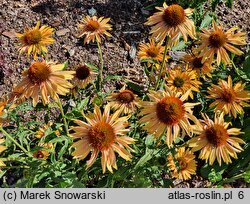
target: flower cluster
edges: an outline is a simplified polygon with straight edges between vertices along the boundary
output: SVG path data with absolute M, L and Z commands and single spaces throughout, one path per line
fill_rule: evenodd
M 47 46 L 57 42 L 53 37 L 54 29 L 46 25 L 41 26 L 39 21 L 34 28 L 26 28 L 23 34 L 17 33 L 20 54 L 25 52 L 28 56 L 32 55 L 32 60 L 29 67 L 22 72 L 22 79 L 7 96 L 0 100 L 0 130 L 8 139 L 7 146 L 2 145 L 6 140 L 0 137 L 0 154 L 4 151 L 11 142 L 25 153 L 30 160 L 38 160 L 41 164 L 50 162 L 54 164 L 59 161 L 63 160 L 64 154 L 68 154 L 64 159 L 73 159 L 77 161 L 73 166 L 81 165 L 81 160 L 85 161 L 86 173 L 99 161 L 104 175 L 107 170 L 112 173 L 118 167 L 135 169 L 142 164 L 143 158 L 136 163 L 132 159 L 136 153 L 135 161 L 142 151 L 138 148 L 146 145 L 145 139 L 152 135 L 156 144 L 153 148 L 164 148 L 164 157 L 167 163 L 164 167 L 173 178 L 187 180 L 196 174 L 199 158 L 209 165 L 216 163 L 220 165 L 232 163 L 233 159 L 237 159 L 237 154 L 244 150 L 245 141 L 238 136 L 245 133 L 233 122 L 243 116 L 245 107 L 249 107 L 250 92 L 245 88 L 246 84 L 233 76 L 233 72 L 225 77 L 216 77 L 216 72 L 228 71 L 231 65 L 235 66 L 229 52 L 238 55 L 243 55 L 242 51 L 236 46 L 245 45 L 245 33 L 237 32 L 235 27 L 226 31 L 217 23 L 213 20 L 211 29 L 203 28 L 198 30 L 192 18 L 193 9 L 185 9 L 180 5 L 176 4 L 168 5 L 164 2 L 162 7 L 155 7 L 158 11 L 148 18 L 145 24 L 151 27 L 149 42 L 140 42 L 138 49 L 138 57 L 141 61 L 148 79 L 145 90 L 139 90 L 125 80 L 121 82 L 120 90 L 107 92 L 103 87 L 103 83 L 107 80 L 103 75 L 104 64 L 101 45 L 106 37 L 113 37 L 109 32 L 113 29 L 108 18 L 93 16 L 85 16 L 78 25 L 78 37 L 83 39 L 84 44 L 97 43 L 100 60 L 99 67 L 83 61 L 71 68 L 67 66 L 66 62 L 61 64 L 47 59 Z M 45 123 L 33 128 L 27 128 L 27 134 L 32 133 L 33 138 L 28 137 L 23 143 L 3 129 L 8 129 L 4 122 L 8 123 L 8 114 L 20 104 L 31 103 L 37 109 L 44 107 L 49 113 L 52 108 L 58 108 L 60 112 L 59 118 L 56 122 L 50 117 L 44 117 Z M 188 51 L 177 60 L 171 58 L 171 50 L 181 42 L 186 43 L 190 41 L 194 42 L 186 46 Z M 0 159 L 0 168 L 5 167 L 5 163 Z M 143 144 L 136 145 L 141 140 Z

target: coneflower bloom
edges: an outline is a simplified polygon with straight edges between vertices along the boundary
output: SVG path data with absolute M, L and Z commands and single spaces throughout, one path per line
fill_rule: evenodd
M 40 26 L 40 22 L 38 22 L 35 27 L 31 28 L 26 28 L 24 33 L 23 34 L 19 33 L 16 33 L 16 35 L 19 39 L 20 47 L 19 45 L 20 53 L 25 52 L 27 52 L 29 56 L 31 52 L 36 60 L 37 54 L 46 53 L 48 52 L 46 45 L 53 44 L 55 40 L 52 38 L 53 32 L 54 34 L 54 29 L 45 25 L 44 24 L 41 28 Z
M 78 87 L 81 88 L 85 88 L 88 84 L 94 80 L 97 75 L 97 73 L 90 68 L 90 67 L 85 64 L 83 65 L 79 65 L 77 66 L 75 71 L 75 75 L 73 79 L 74 84 Z
M 73 121 L 79 126 L 72 127 L 73 132 L 71 135 L 72 138 L 78 140 L 71 145 L 75 150 L 72 154 L 75 158 L 80 160 L 85 159 L 91 151 L 91 156 L 87 163 L 87 168 L 91 167 L 96 160 L 99 153 L 101 152 L 102 156 L 101 161 L 101 165 L 104 174 L 106 172 L 106 168 L 111 172 L 113 172 L 113 168 L 117 169 L 116 159 L 115 152 L 117 152 L 122 158 L 126 160 L 130 160 L 132 156 L 128 150 L 133 151 L 129 145 L 134 143 L 136 141 L 133 139 L 124 135 L 130 130 L 125 128 L 128 126 L 128 117 L 119 117 L 120 113 L 119 111 L 115 112 L 114 114 L 110 115 L 110 106 L 106 105 L 102 115 L 101 111 L 99 107 L 95 106 L 94 113 L 89 113 L 89 116 L 84 116 L 87 122 L 88 123 L 78 120 Z
M 227 50 L 234 54 L 239 55 L 243 54 L 243 52 L 237 48 L 232 45 L 245 45 L 246 43 L 245 38 L 246 40 L 245 33 L 241 32 L 235 33 L 234 32 L 237 28 L 238 27 L 234 27 L 224 32 L 221 26 L 217 26 L 214 20 L 213 22 L 213 30 L 208 30 L 204 28 L 202 30 L 203 33 L 199 33 L 200 38 L 201 37 L 200 41 L 201 45 L 197 48 L 197 51 L 200 52 L 199 57 L 202 57 L 202 63 L 206 61 L 208 59 L 211 61 L 213 61 L 215 53 L 217 55 L 216 58 L 217 64 L 218 66 L 222 60 L 225 64 L 230 64 L 230 59 L 228 54 L 226 50 Z
M 163 61 L 164 46 L 161 45 L 161 43 L 156 43 L 154 39 L 150 39 L 149 42 L 150 43 L 140 43 L 139 48 L 138 57 L 139 55 L 140 60 L 146 59 L 150 59 L 155 60 L 161 62 Z
M 104 38 L 106 34 L 106 36 L 111 37 L 111 35 L 108 31 L 108 30 L 112 30 L 112 26 L 109 24 L 108 23 L 110 19 L 111 18 L 106 18 L 102 17 L 98 18 L 96 16 L 90 17 L 91 16 L 87 16 L 82 19 L 83 23 L 78 25 L 79 31 L 81 32 L 79 36 L 79 38 L 85 36 L 84 40 L 84 44 L 88 44 L 92 41 L 93 42 L 98 41 L 96 42 L 101 43 L 101 38 Z
M 179 92 L 183 94 L 187 92 L 188 90 L 192 90 L 189 92 L 189 96 L 193 99 L 193 91 L 198 92 L 199 92 L 200 85 L 202 84 L 201 82 L 197 80 L 197 77 L 195 71 L 183 71 L 179 68 L 175 68 L 177 69 L 170 70 L 168 73 L 168 77 L 166 79 L 165 77 L 166 83 L 166 85 L 174 92 Z
M 27 98 L 31 97 L 33 100 L 33 106 L 36 106 L 39 100 L 40 94 L 42 99 L 43 104 L 49 103 L 49 97 L 53 98 L 54 100 L 58 100 L 59 98 L 58 94 L 62 95 L 66 95 L 69 91 L 70 88 L 72 88 L 72 84 L 66 81 L 73 78 L 74 71 L 62 71 L 64 67 L 64 64 L 55 64 L 51 62 L 40 61 L 33 62 L 29 68 L 23 72 L 23 80 L 14 88 L 13 92 L 19 93 L 21 99 L 23 97 Z
M 191 107 L 192 108 L 200 103 L 183 103 L 188 98 L 190 90 L 188 90 L 185 94 L 177 93 L 173 93 L 170 89 L 166 87 L 166 91 L 158 91 L 160 92 L 151 91 L 148 95 L 151 101 L 144 101 L 140 103 L 141 109 L 140 115 L 144 115 L 138 122 L 147 124 L 143 128 L 158 138 L 164 134 L 166 134 L 166 142 L 169 148 L 171 147 L 176 138 L 180 136 L 180 132 L 183 136 L 187 135 L 192 136 L 192 129 L 189 120 L 195 122 L 197 119 L 192 113 Z
M 136 97 L 138 96 L 131 91 L 132 90 L 125 89 L 125 86 L 117 93 L 110 94 L 112 95 L 106 98 L 110 101 L 109 103 L 112 109 L 121 111 L 121 113 L 127 114 L 134 113 L 139 104 L 138 105 L 139 99 Z
M 206 97 L 209 98 L 216 100 L 211 104 L 210 103 L 210 107 L 215 107 L 215 110 L 223 111 L 225 114 L 229 114 L 229 116 L 233 115 L 235 119 L 237 117 L 237 113 L 239 114 L 243 114 L 244 112 L 243 108 L 241 107 L 249 107 L 250 105 L 249 104 L 244 101 L 246 101 L 250 100 L 250 92 L 246 90 L 244 90 L 245 85 L 241 82 L 236 83 L 233 87 L 233 85 L 231 76 L 229 74 L 228 80 L 227 82 L 223 80 L 218 81 L 218 85 L 214 85 L 214 84 L 210 87 L 208 88 L 208 92 L 209 96 Z
M 188 18 L 192 13 L 192 9 L 189 8 L 184 10 L 181 6 L 177 4 L 173 4 L 169 6 L 164 2 L 162 7 L 156 7 L 156 9 L 160 11 L 158 12 L 157 12 L 148 18 L 148 20 L 145 24 L 153 27 L 152 28 L 150 32 L 151 34 L 152 32 L 152 37 L 155 38 L 160 41 L 164 41 L 164 40 L 168 35 L 170 37 L 169 42 L 169 47 L 171 47 L 175 45 L 179 42 L 179 36 L 180 38 L 181 34 L 186 42 L 188 34 L 191 38 L 195 38 L 196 32 L 195 34 L 195 29 L 194 22 L 192 21 Z
M 52 122 L 48 122 L 50 123 L 44 125 L 40 128 L 39 129 L 36 133 L 35 136 L 36 138 L 40 139 L 45 136 L 45 133 L 52 124 Z
M 227 129 L 230 123 L 224 122 L 224 116 L 223 112 L 215 116 L 214 121 L 211 120 L 207 115 L 203 115 L 204 120 L 202 120 L 194 126 L 194 133 L 199 135 L 189 140 L 189 146 L 192 147 L 192 151 L 200 151 L 199 157 L 207 162 L 209 161 L 209 165 L 212 165 L 216 159 L 221 166 L 222 160 L 227 164 L 232 162 L 230 157 L 237 158 L 237 153 L 244 151 L 240 145 L 245 143 L 243 140 L 235 136 L 243 133 L 237 128 L 233 128 Z
M 4 110 L 7 103 L 7 101 L 6 100 L 0 101 L 0 125 L 1 127 L 4 120 L 2 117 L 4 114 Z
M 177 149 L 176 148 L 176 153 L 174 156 L 170 155 L 167 158 L 168 162 L 168 166 L 169 168 L 172 172 L 172 176 L 177 179 L 186 180 L 191 179 L 191 175 L 195 175 L 196 173 L 197 166 L 195 158 L 195 155 L 189 149 L 185 150 L 185 147 L 181 147 Z
M 38 146 L 45 148 L 44 149 L 36 151 L 33 153 L 33 157 L 38 159 L 42 159 L 45 160 L 49 157 L 50 153 L 49 151 L 52 149 L 53 149 L 53 144 L 51 143 L 42 143 Z
M 211 74 L 214 68 L 213 67 L 207 58 L 203 63 L 202 61 L 202 57 L 199 57 L 197 52 L 193 52 L 192 54 L 187 54 L 183 56 L 183 60 L 187 63 L 188 63 L 188 67 L 189 69 L 187 71 L 190 69 L 195 71 L 197 76 L 199 77 L 206 78 L 206 76 L 210 77 L 211 79 L 212 75 Z

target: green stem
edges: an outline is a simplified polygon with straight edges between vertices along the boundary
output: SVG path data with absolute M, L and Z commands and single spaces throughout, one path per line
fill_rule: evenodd
M 167 37 L 164 51 L 163 60 L 161 64 L 160 70 L 155 86 L 155 90 L 159 89 L 158 88 L 161 77 L 165 62 L 167 53 L 168 45 L 168 37 Z
M 1 127 L 0 126 L 0 131 L 9 139 L 21 149 L 24 153 L 29 154 L 27 150 L 21 145 L 9 134 Z
M 0 158 L 1 161 L 16 161 L 19 160 L 17 161 L 28 159 L 25 157 L 20 157 L 16 158 Z
M 227 178 L 219 182 L 218 185 L 222 185 L 226 183 L 234 182 L 234 181 L 243 177 L 244 173 L 240 173 L 242 174 L 239 174 L 233 177 L 229 178 Z
M 63 120 L 65 129 L 67 136 L 69 133 L 68 126 L 65 116 L 61 101 L 60 100 L 59 98 L 58 103 L 59 107 Z
M 7 169 L 20 168 L 26 168 L 27 169 L 31 167 L 27 166 L 1 166 L 2 169 Z
M 104 68 L 103 59 L 101 47 L 99 42 L 97 41 L 98 50 L 100 58 L 100 66 L 98 80 L 99 84 L 98 85 L 98 90 L 99 92 L 102 88 L 103 82 L 103 66 Z

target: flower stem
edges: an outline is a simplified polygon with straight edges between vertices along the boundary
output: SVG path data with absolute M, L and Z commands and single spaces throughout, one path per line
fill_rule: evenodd
M 157 90 L 159 85 L 159 84 L 162 74 L 165 62 L 168 48 L 168 36 L 166 39 L 165 49 L 164 50 L 163 60 L 161 64 L 160 70 L 155 86 L 155 90 Z
M 68 126 L 65 116 L 61 101 L 60 100 L 59 98 L 58 103 L 59 107 L 63 120 L 65 129 L 67 136 L 69 133 Z
M 103 57 L 101 47 L 99 42 L 97 41 L 98 50 L 100 58 L 100 66 L 99 70 L 98 83 L 99 83 L 97 87 L 97 89 L 99 92 L 102 88 L 103 80 L 103 68 L 104 66 L 103 61 Z
M 27 150 L 20 144 L 9 134 L 1 127 L 0 126 L 0 131 L 9 139 L 21 149 L 24 153 L 29 154 Z

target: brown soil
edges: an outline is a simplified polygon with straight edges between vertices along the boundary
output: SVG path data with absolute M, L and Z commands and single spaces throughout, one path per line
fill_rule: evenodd
M 92 13 L 94 10 L 95 15 L 101 16 L 110 17 L 113 28 L 112 33 L 113 37 L 109 39 L 102 45 L 104 54 L 105 68 L 105 76 L 110 75 L 121 75 L 141 84 L 144 84 L 145 78 L 143 71 L 135 52 L 139 42 L 145 40 L 148 34 L 149 28 L 144 26 L 143 24 L 150 13 L 142 8 L 156 2 L 156 0 L 128 0 L 124 1 L 118 0 L 21 0 L 17 1 L 11 0 L 1 0 L 0 11 L 0 35 L 1 48 L 0 63 L 1 68 L 0 73 L 0 96 L 11 90 L 13 86 L 20 81 L 22 71 L 29 66 L 30 60 L 25 56 L 18 57 L 18 52 L 15 46 L 17 40 L 14 34 L 16 32 L 23 32 L 25 26 L 34 26 L 37 21 L 55 28 L 56 33 L 55 35 L 56 43 L 50 46 L 48 58 L 59 61 L 57 63 L 62 63 L 67 60 L 69 61 L 69 70 L 77 64 L 85 62 L 98 64 L 98 54 L 96 45 L 92 45 L 84 46 L 82 41 L 77 38 L 77 23 L 79 23 L 82 17 L 90 13 L 92 8 Z M 216 11 L 220 20 L 226 24 L 226 27 L 231 27 L 237 25 L 248 34 L 248 41 L 250 38 L 250 2 L 242 0 L 235 0 L 233 9 L 231 10 L 225 7 L 224 3 L 220 4 Z M 113 82 L 106 84 L 106 88 L 116 89 L 117 82 Z

